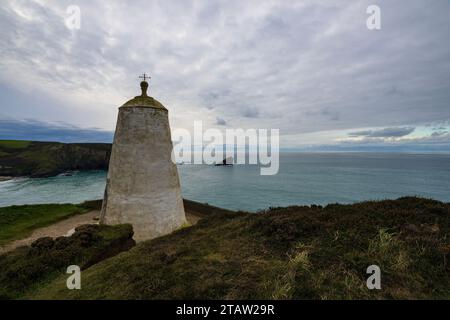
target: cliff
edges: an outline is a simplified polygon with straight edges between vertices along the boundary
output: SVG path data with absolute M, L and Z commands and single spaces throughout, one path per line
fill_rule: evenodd
M 46 177 L 56 175 L 63 172 L 73 170 L 107 170 L 111 151 L 111 144 L 101 143 L 69 143 L 24 141 L 6 140 L 0 140 L 0 176 L 10 176 L 15 177 L 19 176 L 42 177 Z

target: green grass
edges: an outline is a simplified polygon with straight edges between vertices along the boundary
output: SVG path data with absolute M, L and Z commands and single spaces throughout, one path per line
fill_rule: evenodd
M 59 221 L 75 215 L 87 212 L 88 208 L 81 205 L 67 204 L 42 204 L 40 205 L 28 205 L 4 207 L 0 208 L 0 245 L 3 245 L 11 241 L 25 237 L 31 234 L 34 229 L 47 226 Z
M 26 148 L 30 145 L 31 141 L 13 140 L 0 140 L 0 147 L 2 147 L 10 149 L 22 149 Z
M 28 298 L 63 299 L 341 299 L 450 299 L 450 204 L 419 198 L 402 198 L 398 200 L 360 203 L 352 205 L 337 205 L 281 208 L 258 214 L 219 212 L 206 217 L 194 226 L 181 229 L 169 235 L 141 243 L 128 251 L 87 268 L 83 273 L 82 290 L 68 290 L 65 286 L 66 275 L 58 277 L 34 291 Z M 366 268 L 373 263 L 381 267 L 382 290 L 368 290 L 366 286 Z

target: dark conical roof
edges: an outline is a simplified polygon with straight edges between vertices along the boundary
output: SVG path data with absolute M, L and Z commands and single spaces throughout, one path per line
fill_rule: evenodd
M 147 95 L 148 84 L 146 81 L 142 81 L 140 85 L 141 86 L 142 94 L 139 96 L 137 96 L 123 104 L 122 107 L 146 107 L 158 109 L 167 110 L 160 102 L 153 98 Z

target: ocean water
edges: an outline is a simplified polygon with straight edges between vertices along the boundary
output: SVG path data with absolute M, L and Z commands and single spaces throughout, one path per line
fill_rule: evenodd
M 272 176 L 261 176 L 259 165 L 238 165 L 232 166 L 178 165 L 183 194 L 185 198 L 235 210 L 255 211 L 278 206 L 338 203 L 351 203 L 367 200 L 394 199 L 403 196 L 420 196 L 450 202 L 450 155 L 377 154 L 371 153 L 332 153 L 328 154 L 294 153 L 281 153 L 280 164 L 279 174 Z M 0 182 L 0 206 L 20 204 L 67 202 L 73 203 L 102 198 L 105 185 L 106 173 L 102 171 L 76 173 L 72 176 L 61 176 L 38 179 L 30 179 L 24 178 Z

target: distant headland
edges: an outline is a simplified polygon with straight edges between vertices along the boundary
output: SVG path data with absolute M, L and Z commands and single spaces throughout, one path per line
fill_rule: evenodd
M 107 170 L 111 151 L 111 144 L 105 143 L 69 143 L 47 142 L 10 140 L 0 140 L 0 177 L 18 177 L 22 176 L 33 177 L 45 177 L 54 176 L 72 170 Z

